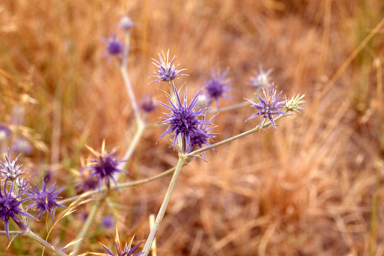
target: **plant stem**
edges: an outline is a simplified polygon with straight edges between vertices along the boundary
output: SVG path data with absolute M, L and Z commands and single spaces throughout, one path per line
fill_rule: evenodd
M 122 74 L 128 93 L 134 112 L 136 120 L 139 124 L 141 121 L 141 119 L 139 114 L 139 110 L 137 106 L 136 100 L 133 92 L 131 84 L 126 67 L 125 65 L 121 65 L 120 68 L 120 70 Z
M 64 253 L 43 239 L 38 236 L 30 230 L 25 233 L 22 234 L 25 235 L 31 238 L 37 242 L 45 247 L 48 251 L 57 255 L 64 256 L 68 256 L 68 255 Z
M 150 234 L 144 246 L 143 252 L 143 256 L 147 256 L 150 250 L 151 246 L 152 243 L 155 237 L 158 230 L 160 224 L 163 218 L 169 202 L 172 193 L 176 183 L 178 177 L 186 159 L 186 155 L 179 154 L 179 159 L 174 173 L 171 181 L 164 199 L 158 214 L 155 221 L 154 226 L 152 229 Z
M 85 238 L 86 234 L 88 231 L 95 218 L 95 217 L 100 205 L 101 205 L 100 201 L 95 201 L 83 227 L 78 235 L 75 240 L 77 241 L 77 242 L 74 247 L 74 250 L 71 255 L 76 255 L 80 248 L 83 240 Z
M 171 173 L 175 170 L 175 167 L 172 168 L 155 176 L 145 179 L 143 179 L 131 182 L 119 183 L 118 182 L 117 187 L 113 184 L 114 183 L 110 184 L 111 189 L 115 189 L 116 188 L 120 189 L 124 189 L 143 184 L 156 180 L 165 176 Z M 107 186 L 103 186 L 102 188 L 89 191 L 77 196 L 58 201 L 59 204 L 63 204 L 69 202 L 74 201 L 78 199 L 83 197 L 84 198 L 88 196 L 102 192 L 108 190 Z

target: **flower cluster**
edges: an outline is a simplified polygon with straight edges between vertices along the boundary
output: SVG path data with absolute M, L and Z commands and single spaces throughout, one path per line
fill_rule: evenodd
M 208 105 L 210 105 L 212 101 L 215 101 L 218 108 L 220 108 L 219 99 L 221 98 L 225 99 L 226 98 L 232 98 L 226 93 L 231 90 L 227 85 L 230 81 L 231 80 L 225 78 L 228 72 L 228 69 L 223 72 L 219 70 L 216 71 L 216 73 L 213 69 L 209 78 L 205 80 L 205 86 L 201 87 L 206 90 L 206 94 L 208 99 Z
M 160 60 L 153 59 L 153 64 L 159 69 L 154 72 L 156 74 L 155 75 L 151 77 L 159 78 L 151 82 L 162 81 L 170 82 L 180 76 L 184 75 L 186 74 L 178 74 L 181 72 L 185 70 L 186 69 L 177 70 L 173 63 L 176 57 L 174 56 L 170 62 L 169 61 L 169 50 L 166 57 L 163 52 L 163 58 L 159 53 L 159 58 Z

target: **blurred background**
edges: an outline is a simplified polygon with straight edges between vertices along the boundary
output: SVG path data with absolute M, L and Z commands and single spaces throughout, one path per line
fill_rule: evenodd
M 212 68 L 229 69 L 232 101 L 220 102 L 224 107 L 253 97 L 254 89 L 246 83 L 261 64 L 265 70 L 272 69 L 271 78 L 289 98 L 299 93 L 306 95 L 301 113 L 278 121 L 277 132 L 270 128 L 205 153 L 209 164 L 198 159 L 183 168 L 157 237 L 158 255 L 384 255 L 384 209 L 382 116 L 383 106 L 384 2 L 380 0 L 320 0 L 258 1 L 244 0 L 92 1 L 71 1 L 3 0 L 0 4 L 0 123 L 12 129 L 12 137 L 3 143 L 2 154 L 9 145 L 13 157 L 22 152 L 20 160 L 33 182 L 40 184 L 43 177 L 50 176 L 50 184 L 67 187 L 62 197 L 75 196 L 78 171 L 91 154 L 84 145 L 100 150 L 104 139 L 108 152 L 116 147 L 122 155 L 134 132 L 134 116 L 117 63 L 103 56 L 105 45 L 100 39 L 118 31 L 118 23 L 122 15 L 129 14 L 135 25 L 132 34 L 128 70 L 136 97 L 140 100 L 145 93 L 164 103 L 166 99 L 160 90 L 168 90 L 168 85 L 159 82 L 148 84 L 155 69 L 152 60 L 161 50 L 177 56 L 175 63 L 188 74 L 175 81 L 178 87 L 185 84 L 191 94 L 196 93 Z M 120 240 L 129 242 L 134 234 L 136 241 L 144 241 L 149 233 L 149 215 L 157 213 L 167 189 L 171 175 L 153 182 L 112 194 L 113 207 L 104 204 L 90 230 L 91 238 L 84 240 L 81 252 L 104 252 L 98 241 L 113 249 L 116 222 L 119 229 Z M 156 144 L 165 127 L 146 130 L 128 166 L 129 175 L 124 181 L 146 178 L 160 173 L 176 165 L 178 156 L 167 136 Z M 248 106 L 233 111 L 220 113 L 215 119 L 216 142 L 253 128 L 260 120 L 244 121 L 255 112 Z M 48 240 L 58 247 L 64 246 L 75 238 L 91 205 L 82 205 L 77 211 L 60 222 Z M 0 236 L 0 255 L 41 255 L 41 247 L 26 237 L 17 238 L 6 252 L 7 237 Z M 44 238 L 53 222 L 44 214 L 41 222 L 31 227 Z M 147 118 L 150 124 L 158 123 L 166 108 L 159 107 Z M 115 223 L 103 226 L 105 216 L 112 216 Z M 19 229 L 12 223 L 11 229 Z

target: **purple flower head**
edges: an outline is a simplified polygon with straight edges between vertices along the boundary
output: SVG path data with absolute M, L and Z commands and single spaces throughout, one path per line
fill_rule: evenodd
M 21 171 L 21 169 L 22 165 L 18 165 L 17 162 L 17 161 L 20 156 L 20 154 L 15 160 L 11 161 L 9 156 L 9 152 L 8 150 L 8 155 L 5 155 L 5 161 L 3 162 L 0 161 L 0 178 L 7 180 L 14 181 L 19 177 L 25 173 L 27 172 L 25 171 Z
M 135 24 L 134 23 L 129 16 L 130 15 L 123 15 L 120 19 L 119 23 L 119 27 L 124 30 L 128 30 L 133 28 Z
M 28 229 L 26 225 L 21 221 L 17 215 L 19 215 L 30 218 L 35 219 L 35 218 L 21 209 L 20 204 L 28 200 L 29 199 L 25 199 L 19 200 L 25 191 L 21 191 L 16 197 L 13 184 L 8 193 L 6 190 L 6 184 L 4 184 L 3 191 L 1 191 L 1 185 L 0 188 L 0 220 L 4 221 L 5 228 L 8 240 L 10 239 L 9 234 L 9 219 L 12 218 L 17 225 L 24 231 Z
M 93 151 L 96 157 L 92 159 L 87 167 L 90 172 L 90 174 L 87 179 L 94 179 L 94 178 L 98 181 L 99 189 L 102 185 L 104 179 L 106 184 L 110 188 L 110 179 L 117 186 L 114 176 L 117 173 L 123 172 L 129 174 L 126 170 L 118 169 L 119 164 L 124 161 L 119 161 L 117 156 L 113 156 L 117 150 L 114 150 L 108 154 L 103 149 L 101 154 Z
M 140 107 L 144 112 L 148 113 L 152 112 L 157 106 L 157 104 L 153 101 L 153 97 L 144 95 L 143 100 L 142 99 Z
M 117 232 L 117 226 L 116 228 L 116 236 L 115 240 L 116 254 L 115 254 L 105 246 L 104 245 L 100 243 L 102 245 L 104 249 L 106 254 L 112 256 L 139 256 L 143 255 L 143 252 L 141 251 L 136 254 L 134 254 L 134 251 L 139 247 L 142 242 L 138 243 L 138 244 L 131 248 L 132 242 L 132 240 L 129 245 L 125 244 L 125 246 L 123 250 L 121 248 L 120 243 L 119 236 Z
M 38 190 L 40 189 L 35 185 L 32 185 L 32 189 L 27 192 L 26 195 L 30 196 L 25 200 L 33 200 L 34 202 L 26 207 L 26 209 L 31 209 L 29 208 L 36 207 L 35 210 L 40 210 L 38 217 L 39 221 L 44 211 L 48 211 L 50 215 L 53 222 L 54 222 L 53 213 L 54 207 L 68 208 L 63 205 L 57 203 L 58 200 L 62 198 L 57 195 L 65 188 L 63 188 L 56 190 L 56 186 L 55 184 L 51 186 L 51 188 L 47 190 L 46 186 L 46 182 L 47 181 L 43 180 L 42 185 L 42 190 Z
M 29 155 L 33 153 L 33 148 L 31 144 L 27 139 L 22 138 L 14 141 L 11 146 L 11 150 L 15 153 L 18 154 L 24 154 Z
M 285 101 L 284 99 L 278 97 L 282 94 L 280 92 L 276 97 L 276 91 L 273 86 L 272 86 L 270 90 L 266 91 L 267 90 L 263 89 L 264 99 L 257 95 L 259 101 L 260 102 L 256 103 L 248 99 L 245 99 L 248 101 L 253 105 L 251 106 L 259 110 L 259 112 L 255 114 L 250 116 L 247 120 L 251 119 L 257 116 L 262 115 L 263 117 L 260 126 L 262 127 L 266 119 L 269 118 L 275 130 L 277 129 L 273 120 L 273 115 L 280 115 L 278 114 L 288 115 L 290 115 L 285 112 L 279 110 L 283 108 L 284 108 Z
M 109 54 L 109 59 L 110 61 L 112 57 L 123 57 L 125 56 L 124 51 L 129 49 L 129 47 L 128 46 L 124 46 L 124 43 L 120 40 L 116 38 L 116 34 L 112 33 L 111 34 L 110 38 L 106 39 L 107 38 L 102 38 L 102 41 L 106 43 L 106 49 L 105 54 Z
M 167 129 L 161 136 L 159 140 L 167 134 L 173 132 L 175 136 L 173 145 L 175 146 L 177 141 L 178 136 L 181 135 L 181 138 L 185 138 L 185 149 L 188 149 L 190 147 L 191 139 L 197 136 L 197 134 L 203 137 L 209 138 L 209 136 L 206 132 L 202 127 L 204 125 L 212 125 L 210 121 L 205 121 L 203 112 L 207 109 L 203 109 L 196 111 L 193 109 L 197 103 L 200 92 L 194 97 L 189 106 L 187 106 L 187 90 L 185 90 L 184 101 L 182 105 L 178 92 L 174 89 L 177 100 L 174 104 L 169 97 L 170 106 L 164 104 L 160 102 L 160 104 L 172 111 L 170 114 L 166 114 L 168 117 L 161 117 L 166 120 L 160 122 L 170 125 Z
M 107 215 L 102 219 L 101 223 L 102 225 L 105 229 L 109 229 L 113 228 L 114 224 L 114 220 L 112 216 L 108 215 Z
M 10 138 L 11 134 L 11 132 L 9 128 L 8 127 L 4 125 L 0 125 L 0 141 L 2 141 Z
M 216 73 L 213 69 L 209 78 L 210 79 L 205 79 L 205 86 L 201 87 L 206 90 L 207 95 L 209 102 L 210 105 L 213 100 L 215 100 L 217 107 L 220 108 L 219 99 L 221 98 L 225 99 L 226 98 L 232 98 L 227 94 L 231 89 L 227 86 L 226 86 L 230 81 L 230 79 L 226 79 L 225 77 L 228 73 L 228 69 L 223 72 L 222 74 L 220 70 L 219 71 L 218 69 Z
M 16 184 L 18 188 L 18 191 L 26 191 L 30 188 L 28 187 L 29 185 L 29 181 L 23 178 L 18 177 L 16 180 Z
M 265 73 L 261 65 L 259 65 L 259 72 L 255 71 L 254 74 L 255 76 L 250 78 L 249 82 L 248 84 L 254 87 L 259 88 L 265 88 L 265 89 L 271 86 L 270 79 L 270 77 L 269 76 L 272 71 L 272 69 L 270 69 L 267 71 Z
M 83 191 L 83 192 L 96 189 L 99 184 L 99 182 L 98 177 L 94 176 L 93 177 L 89 177 L 81 178 L 81 182 L 80 183 L 76 185 L 77 189 L 77 191 Z
M 151 77 L 159 78 L 151 82 L 160 81 L 165 81 L 169 82 L 177 78 L 178 77 L 187 74 L 179 74 L 180 72 L 185 70 L 186 69 L 177 70 L 173 63 L 176 57 L 174 56 L 170 62 L 169 61 L 169 50 L 166 57 L 164 53 L 163 52 L 163 57 L 159 54 L 160 61 L 153 59 L 153 64 L 159 69 L 153 73 L 155 73 L 155 75 Z
M 190 143 L 190 145 L 188 149 L 188 152 L 191 152 L 196 145 L 198 147 L 201 148 L 203 144 L 208 146 L 211 144 L 207 141 L 212 140 L 212 139 L 216 133 L 208 133 L 210 130 L 214 128 L 215 127 L 207 127 L 208 125 L 199 125 L 199 127 L 203 132 L 204 130 L 204 134 L 200 133 L 197 133 L 191 134 Z M 211 122 L 215 116 L 208 121 Z M 203 156 L 205 159 L 205 155 L 203 151 Z M 210 125 L 213 125 L 212 122 Z

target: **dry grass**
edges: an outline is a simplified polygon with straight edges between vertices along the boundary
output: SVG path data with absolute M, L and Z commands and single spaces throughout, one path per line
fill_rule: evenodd
M 384 44 L 384 26 L 373 28 L 383 23 L 384 3 L 379 0 L 358 1 L 271 1 L 233 1 L 68 1 L 5 0 L 0 3 L 0 64 L 1 122 L 8 123 L 13 105 L 23 105 L 26 112 L 26 125 L 48 145 L 48 151 L 36 150 L 30 161 L 38 171 L 44 163 L 50 165 L 59 184 L 72 188 L 75 179 L 69 170 L 79 168 L 81 155 L 88 156 L 83 144 L 99 148 L 104 138 L 109 149 L 119 145 L 122 153 L 132 134 L 130 122 L 134 117 L 121 77 L 115 63 L 102 58 L 104 44 L 99 40 L 114 31 L 121 14 L 128 10 L 136 24 L 133 34 L 129 71 L 136 95 L 155 94 L 159 100 L 164 100 L 158 89 L 167 89 L 166 85 L 159 83 L 147 85 L 154 68 L 149 60 L 163 50 L 178 55 L 177 60 L 190 76 L 179 80 L 179 85 L 185 82 L 191 92 L 196 91 L 211 68 L 230 68 L 235 103 L 253 94 L 252 89 L 245 84 L 259 64 L 273 69 L 272 78 L 289 97 L 303 92 L 307 98 L 302 113 L 293 118 L 281 119 L 276 133 L 271 129 L 234 142 L 207 154 L 210 164 L 195 160 L 183 169 L 158 236 L 159 255 L 368 255 L 370 238 L 374 237 L 374 255 L 384 255 L 384 195 L 382 157 L 382 79 Z M 136 240 L 145 239 L 149 232 L 149 214 L 157 212 L 166 190 L 170 177 L 120 193 L 112 199 L 124 206 L 118 209 L 120 236 L 123 241 L 136 233 Z M 175 165 L 178 159 L 167 138 L 154 145 L 164 128 L 158 128 L 146 132 L 129 166 L 134 179 L 157 174 Z M 229 113 L 221 113 L 215 120 L 218 141 L 252 128 L 256 121 L 243 123 L 253 110 L 248 107 Z M 62 229 L 51 236 L 55 244 L 64 245 L 72 240 L 81 227 L 80 214 L 88 209 L 83 207 L 58 226 Z M 25 238 L 18 238 L 5 254 L 5 245 L 0 245 L 0 255 L 38 255 L 40 249 Z M 91 230 L 97 237 L 84 242 L 84 250 L 102 251 L 97 241 L 112 246 L 114 231 L 102 233 L 96 224 Z M 377 192 L 378 208 L 374 236 L 370 235 L 371 208 L 377 177 L 381 178 Z M 163 110 L 159 108 L 149 119 L 150 123 L 158 122 Z M 37 104 L 28 103 L 26 95 L 35 99 Z M 45 232 L 45 222 L 35 226 Z M 364 43 L 370 32 L 372 39 Z

